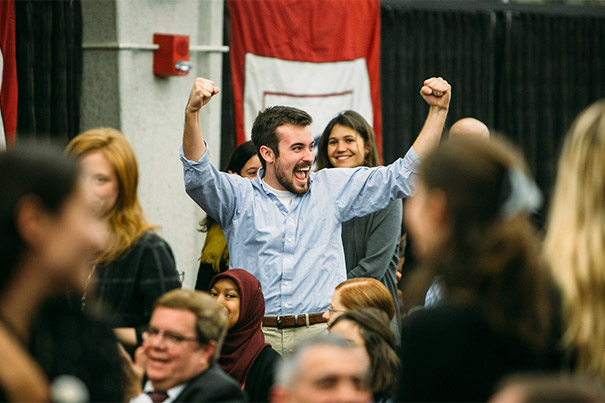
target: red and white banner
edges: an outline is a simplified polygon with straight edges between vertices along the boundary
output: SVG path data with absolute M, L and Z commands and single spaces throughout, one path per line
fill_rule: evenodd
M 15 23 L 14 0 L 4 0 L 0 2 L 0 150 L 14 145 L 16 136 L 18 96 L 17 89 L 17 78 L 15 44 Z
M 250 138 L 252 124 L 259 111 L 271 105 L 285 105 L 300 108 L 310 113 L 314 120 L 312 127 L 314 137 L 318 138 L 329 121 L 341 111 L 349 109 L 357 111 L 372 124 L 376 133 L 379 152 L 381 156 L 380 55 L 380 1 L 375 0 L 228 0 L 232 26 L 231 57 L 235 107 L 237 140 L 238 144 Z

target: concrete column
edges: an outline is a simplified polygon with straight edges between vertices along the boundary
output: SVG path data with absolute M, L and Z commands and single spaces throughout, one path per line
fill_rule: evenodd
M 175 255 L 178 270 L 185 273 L 184 284 L 185 288 L 193 288 L 197 273 L 198 259 L 205 236 L 197 231 L 199 221 L 204 217 L 202 210 L 186 195 L 183 184 L 182 165 L 178 157 L 182 136 L 184 109 L 194 78 L 199 75 L 213 79 L 220 87 L 222 70 L 222 53 L 191 53 L 192 70 L 187 76 L 160 78 L 153 75 L 153 50 L 88 49 L 84 48 L 84 56 L 81 130 L 102 126 L 111 126 L 120 129 L 132 144 L 137 155 L 140 173 L 139 196 L 146 215 L 150 221 L 161 226 L 160 235 L 168 241 Z M 82 2 L 83 16 L 83 44 L 100 43 L 116 43 L 152 44 L 154 33 L 170 33 L 190 36 L 190 45 L 222 45 L 223 21 L 223 0 L 147 0 L 127 1 L 105 0 L 87 0 Z M 202 112 L 202 130 L 210 146 L 211 160 L 218 165 L 220 150 L 220 126 L 221 106 L 220 93 Z

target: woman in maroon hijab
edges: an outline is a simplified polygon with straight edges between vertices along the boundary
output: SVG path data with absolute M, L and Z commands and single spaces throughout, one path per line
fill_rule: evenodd
M 275 366 L 281 358 L 265 341 L 261 328 L 261 324 L 265 309 L 264 298 L 259 281 L 251 274 L 241 269 L 230 269 L 213 277 L 210 283 L 210 294 L 218 300 L 224 307 L 228 315 L 228 332 L 225 339 L 218 362 L 222 369 L 241 384 L 251 402 L 268 402 L 270 389 L 273 384 Z

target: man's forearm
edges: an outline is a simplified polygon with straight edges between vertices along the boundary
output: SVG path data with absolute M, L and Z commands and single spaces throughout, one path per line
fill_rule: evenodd
M 206 153 L 206 146 L 203 139 L 199 117 L 199 110 L 194 112 L 185 111 L 185 120 L 183 138 L 183 152 L 186 158 L 191 161 L 197 161 Z
M 447 116 L 451 95 L 451 87 L 447 81 L 440 77 L 434 77 L 425 80 L 420 92 L 421 95 L 430 107 L 427 118 L 421 131 L 413 145 L 416 154 L 421 158 L 439 144 Z
M 416 154 L 421 158 L 433 148 L 437 146 L 440 142 L 445 123 L 447 117 L 448 109 L 441 108 L 437 106 L 430 107 L 428 115 L 423 127 L 413 145 Z
M 197 77 L 194 82 L 185 111 L 185 120 L 183 138 L 183 151 L 185 158 L 191 161 L 197 161 L 206 153 L 206 146 L 204 142 L 200 122 L 200 109 L 215 95 L 219 93 L 219 88 L 214 86 L 214 82 L 205 78 Z

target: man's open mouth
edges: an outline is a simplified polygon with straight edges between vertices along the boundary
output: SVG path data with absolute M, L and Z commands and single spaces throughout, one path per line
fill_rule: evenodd
M 308 179 L 310 168 L 309 166 L 305 166 L 307 167 L 296 169 L 294 171 L 294 175 L 297 180 L 304 182 Z

